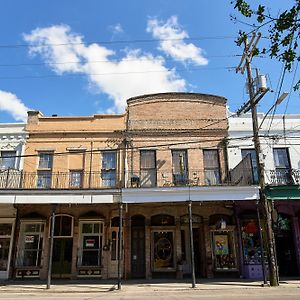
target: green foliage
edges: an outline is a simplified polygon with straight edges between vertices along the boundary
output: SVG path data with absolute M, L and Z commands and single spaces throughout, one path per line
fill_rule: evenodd
M 300 57 L 298 47 L 298 42 L 300 34 L 300 19 L 299 15 L 300 7 L 300 0 L 294 0 L 294 4 L 289 9 L 284 11 L 278 16 L 274 17 L 270 13 L 266 13 L 266 7 L 260 4 L 256 7 L 254 7 L 248 3 L 250 1 L 240 0 L 235 0 L 231 2 L 236 10 L 243 16 L 254 22 L 253 24 L 247 24 L 254 28 L 250 32 L 261 30 L 268 25 L 267 30 L 270 43 L 268 47 L 263 49 L 258 49 L 255 52 L 256 56 L 260 53 L 269 54 L 270 58 L 274 58 L 284 62 L 285 67 L 288 71 L 292 71 L 293 62 L 300 61 Z M 240 30 L 238 40 L 236 41 L 238 45 L 242 44 L 248 36 L 249 33 Z M 300 79 L 295 85 L 294 89 L 299 89 L 300 85 Z M 231 16 L 231 19 L 237 21 L 236 17 Z

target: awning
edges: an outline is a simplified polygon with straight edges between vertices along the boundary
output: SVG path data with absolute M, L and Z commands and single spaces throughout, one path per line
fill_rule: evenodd
M 281 200 L 296 200 L 300 201 L 300 186 L 298 185 L 288 185 L 284 186 L 267 186 L 264 191 L 266 196 L 268 200 L 272 200 L 276 201 Z

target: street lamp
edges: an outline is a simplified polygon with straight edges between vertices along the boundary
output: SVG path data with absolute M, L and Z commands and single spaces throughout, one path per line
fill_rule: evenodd
M 289 93 L 287 92 L 283 92 L 280 96 L 270 108 L 265 115 L 259 126 L 258 130 L 260 130 L 267 116 L 274 107 L 278 105 L 287 97 Z

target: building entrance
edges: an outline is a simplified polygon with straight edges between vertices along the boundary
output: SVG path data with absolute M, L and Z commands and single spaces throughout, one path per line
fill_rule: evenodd
M 53 248 L 52 265 L 52 278 L 71 278 L 72 259 L 73 239 L 73 217 L 66 215 L 56 215 L 55 219 L 54 234 Z

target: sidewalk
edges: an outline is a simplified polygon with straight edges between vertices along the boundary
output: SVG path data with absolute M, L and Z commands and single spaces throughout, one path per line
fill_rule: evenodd
M 117 290 L 117 280 L 112 280 L 107 281 L 101 280 L 80 280 L 82 281 L 74 280 L 53 280 L 49 290 L 46 289 L 46 282 L 42 281 L 18 281 L 6 281 L 0 282 L 0 293 L 22 293 L 22 294 L 43 292 L 60 293 L 88 293 L 111 292 Z M 191 285 L 191 281 L 188 279 L 177 281 L 160 279 L 162 280 L 127 280 L 122 283 L 122 291 L 155 291 L 179 291 L 192 290 Z M 253 281 L 242 279 L 231 280 L 209 279 L 197 279 L 195 290 L 214 290 L 218 291 L 223 290 L 262 289 L 262 281 Z M 300 278 L 295 279 L 282 279 L 280 282 L 280 289 L 293 288 L 300 288 Z M 268 287 L 263 288 L 268 289 Z

